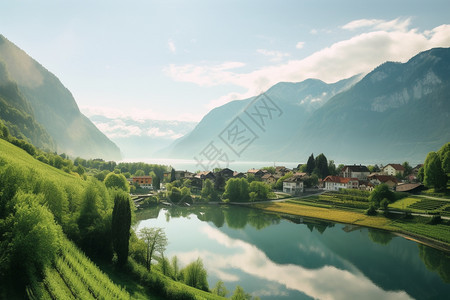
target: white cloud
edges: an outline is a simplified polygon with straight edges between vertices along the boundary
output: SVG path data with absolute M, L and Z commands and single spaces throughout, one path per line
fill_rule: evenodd
M 249 72 L 238 72 L 236 68 L 244 65 L 240 63 L 227 63 L 215 65 L 209 65 L 205 63 L 198 65 L 191 64 L 185 65 L 171 65 L 165 68 L 164 72 L 175 80 L 194 83 L 201 86 L 235 85 L 246 89 L 241 95 L 256 95 L 280 81 L 297 82 L 310 78 L 316 78 L 328 82 L 334 82 L 361 73 L 368 73 L 377 66 L 387 61 L 405 62 L 419 52 L 435 47 L 450 47 L 450 25 L 443 25 L 427 31 L 421 32 L 416 29 L 406 30 L 410 20 L 396 19 L 392 21 L 384 21 L 380 20 L 352 22 L 345 25 L 346 29 L 364 26 L 370 26 L 376 30 L 359 34 L 322 49 L 303 59 L 290 61 L 276 65 L 268 66 Z M 235 98 L 236 93 L 232 93 L 206 104 L 210 108 L 225 103 Z
M 298 49 L 302 49 L 304 46 L 305 42 L 299 42 L 296 44 L 296 48 Z
M 171 52 L 175 54 L 176 52 L 176 47 L 174 41 L 171 39 L 169 39 L 168 43 L 168 47 L 170 51 Z
M 257 52 L 263 55 L 271 57 L 270 61 L 277 62 L 278 62 L 284 59 L 282 58 L 288 57 L 291 55 L 288 53 L 284 53 L 280 51 L 274 51 L 263 49 L 257 49 Z
M 164 113 L 146 109 L 131 108 L 123 109 L 116 108 L 103 106 L 81 106 L 80 109 L 84 115 L 88 117 L 99 116 L 103 116 L 112 119 L 129 119 L 133 120 L 137 122 L 143 122 L 147 120 L 170 121 L 195 122 L 199 122 L 203 116 L 202 114 L 191 114 L 187 113 L 179 115 L 174 115 L 170 113 Z
M 378 30 L 391 31 L 389 30 L 400 31 L 406 31 L 410 25 L 411 21 L 411 18 L 403 19 L 398 18 L 390 21 L 379 19 L 361 19 L 352 21 L 341 27 L 344 29 L 349 30 L 353 30 L 366 27 L 372 28 Z

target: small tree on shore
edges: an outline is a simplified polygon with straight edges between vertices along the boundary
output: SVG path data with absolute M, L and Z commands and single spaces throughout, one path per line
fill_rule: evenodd
M 145 227 L 139 231 L 139 237 L 145 242 L 146 246 L 146 266 L 149 271 L 151 271 L 151 262 L 153 255 L 157 252 L 161 254 L 165 251 L 168 241 L 164 231 L 162 228 L 151 228 Z

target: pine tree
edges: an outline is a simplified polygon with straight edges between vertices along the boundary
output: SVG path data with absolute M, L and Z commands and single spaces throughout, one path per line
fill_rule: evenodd
M 308 159 L 306 168 L 306 172 L 309 174 L 311 174 L 315 168 L 315 161 L 314 156 L 312 153 Z
M 118 192 L 115 196 L 114 201 L 114 207 L 112 217 L 112 236 L 113 248 L 117 255 L 118 259 L 118 264 L 121 266 L 125 265 L 127 261 L 129 250 L 129 244 L 131 221 L 131 214 L 130 201 L 129 196 L 125 193 Z

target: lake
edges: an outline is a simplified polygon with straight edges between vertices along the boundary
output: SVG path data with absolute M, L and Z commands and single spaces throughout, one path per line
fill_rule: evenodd
M 165 256 L 170 258 L 176 255 L 183 266 L 201 257 L 208 274 L 208 281 L 211 290 L 219 279 L 224 282 L 231 295 L 237 285 L 242 286 L 246 292 L 264 299 L 440 299 L 447 298 L 450 293 L 450 254 L 442 252 L 383 231 L 291 216 L 280 216 L 245 207 L 227 206 L 185 207 L 164 208 L 158 207 L 140 211 L 137 215 L 139 221 L 135 229 L 138 230 L 144 227 L 163 227 L 169 241 Z

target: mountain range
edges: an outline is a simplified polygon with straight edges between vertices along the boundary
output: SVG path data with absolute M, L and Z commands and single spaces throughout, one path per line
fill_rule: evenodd
M 70 91 L 62 84 L 58 78 L 29 56 L 22 50 L 0 34 L 0 118 L 14 136 L 26 139 L 38 147 L 74 156 L 79 156 L 85 158 L 101 158 L 109 160 L 119 160 L 121 156 L 119 148 L 110 140 L 85 116 L 81 113 Z
M 436 48 L 418 54 L 405 63 L 387 62 L 379 66 L 365 76 L 356 76 L 330 85 L 319 80 L 309 79 L 299 83 L 278 83 L 261 95 L 247 99 L 230 102 L 209 112 L 193 130 L 162 151 L 167 156 L 175 158 L 194 158 L 201 162 L 225 157 L 231 161 L 245 160 L 278 162 L 287 161 L 297 161 L 304 162 L 311 153 L 323 153 L 329 158 L 341 163 L 383 163 L 408 161 L 412 163 L 422 162 L 429 151 L 434 151 L 450 140 L 450 48 Z

